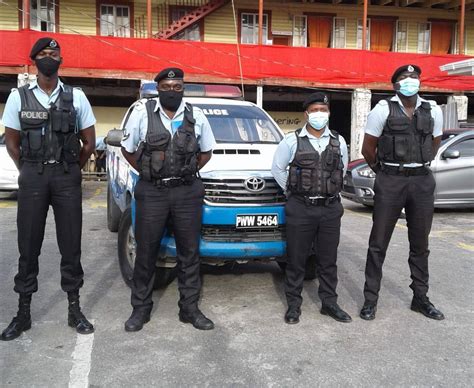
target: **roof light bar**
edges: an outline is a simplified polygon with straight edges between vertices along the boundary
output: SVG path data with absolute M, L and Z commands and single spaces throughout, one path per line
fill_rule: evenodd
M 242 94 L 239 87 L 230 85 L 214 85 L 192 84 L 185 84 L 184 93 L 184 97 L 207 97 L 237 99 L 242 99 Z M 157 86 L 156 82 L 148 81 L 142 81 L 140 89 L 140 98 L 152 98 L 158 96 Z

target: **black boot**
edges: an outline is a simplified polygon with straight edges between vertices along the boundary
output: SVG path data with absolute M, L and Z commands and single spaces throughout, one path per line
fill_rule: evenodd
M 94 326 L 89 322 L 81 311 L 79 301 L 79 294 L 77 290 L 73 292 L 68 292 L 68 299 L 69 303 L 68 312 L 68 325 L 75 328 L 77 333 L 82 334 L 90 334 L 94 332 Z
M 30 329 L 31 327 L 31 319 L 30 310 L 31 298 L 32 300 L 31 294 L 20 294 L 19 299 L 19 307 L 17 315 L 13 319 L 9 325 L 2 333 L 0 338 L 4 341 L 9 341 L 19 337 L 21 333 Z

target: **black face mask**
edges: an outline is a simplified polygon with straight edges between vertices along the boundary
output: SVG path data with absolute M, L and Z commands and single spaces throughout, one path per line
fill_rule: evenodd
M 61 62 L 50 57 L 44 57 L 46 58 L 36 59 L 35 62 L 36 66 L 41 73 L 48 77 L 49 77 L 57 73 Z
M 159 91 L 159 99 L 161 104 L 164 108 L 174 112 L 176 112 L 180 105 L 183 97 L 183 91 L 179 92 L 173 91 L 175 90 L 171 90 L 169 91 Z

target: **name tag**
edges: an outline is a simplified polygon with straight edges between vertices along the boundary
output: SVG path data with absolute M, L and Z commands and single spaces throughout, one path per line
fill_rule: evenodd
M 21 119 L 34 119 L 47 120 L 48 118 L 48 112 L 42 111 L 21 111 L 20 114 Z

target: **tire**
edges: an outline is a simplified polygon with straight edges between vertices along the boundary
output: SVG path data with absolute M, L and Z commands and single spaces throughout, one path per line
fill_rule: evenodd
M 121 218 L 121 210 L 115 202 L 112 195 L 110 185 L 109 183 L 107 186 L 107 226 L 110 232 L 117 232 L 119 229 L 119 225 Z
M 136 256 L 136 243 L 132 224 L 131 209 L 129 205 L 122 215 L 118 230 L 118 252 L 119 264 L 122 276 L 126 284 L 131 287 L 132 283 L 134 267 Z M 154 288 L 156 289 L 165 287 L 173 281 L 176 275 L 176 268 L 156 267 L 156 271 L 154 283 Z
M 123 213 L 120 219 L 118 230 L 118 254 L 119 264 L 122 276 L 126 284 L 130 287 L 132 283 L 133 273 L 136 254 L 136 244 L 132 224 L 131 209 L 129 205 Z

